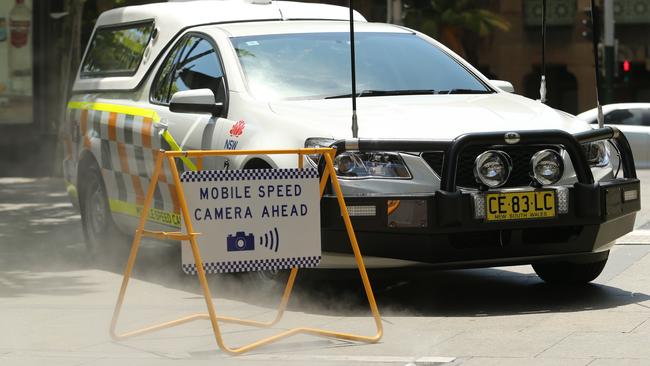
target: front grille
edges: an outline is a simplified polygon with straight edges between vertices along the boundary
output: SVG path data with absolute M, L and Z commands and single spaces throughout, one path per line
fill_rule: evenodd
M 537 152 L 544 149 L 552 149 L 559 152 L 559 147 L 551 145 L 519 145 L 517 146 L 476 146 L 468 147 L 461 153 L 457 172 L 456 185 L 460 187 L 473 188 L 478 188 L 479 184 L 475 180 L 473 172 L 474 162 L 477 156 L 483 152 L 489 150 L 500 150 L 505 152 L 511 157 L 513 164 L 513 169 L 509 178 L 504 187 L 528 186 L 533 181 L 530 177 L 530 158 Z M 440 151 L 434 151 L 432 152 L 424 152 L 420 155 L 430 167 L 440 176 L 442 177 L 444 157 L 444 152 Z

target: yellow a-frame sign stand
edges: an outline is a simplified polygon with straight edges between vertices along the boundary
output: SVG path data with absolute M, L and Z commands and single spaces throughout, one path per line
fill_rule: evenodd
M 383 336 L 383 329 L 379 312 L 358 244 L 333 164 L 336 149 L 328 148 L 307 148 L 305 149 L 279 150 L 258 150 L 160 151 L 157 156 L 152 177 L 145 197 L 138 227 L 136 230 L 110 326 L 110 333 L 113 339 L 119 340 L 171 327 L 199 319 L 210 319 L 215 339 L 220 349 L 229 354 L 238 355 L 259 347 L 296 334 L 304 334 L 371 343 L 377 342 Z M 299 268 L 292 268 L 275 318 L 268 322 L 261 322 L 217 315 L 213 302 L 196 238 L 200 233 L 194 233 L 176 164 L 174 158 L 197 158 L 197 168 L 201 169 L 203 157 L 242 155 L 261 155 L 263 154 L 297 154 L 299 168 L 303 168 L 304 155 L 321 155 L 325 160 L 325 169 L 320 181 L 320 195 L 323 195 L 327 182 L 331 181 L 342 215 L 372 314 L 374 318 L 377 330 L 375 335 L 367 336 L 336 332 L 328 330 L 304 327 L 294 328 L 237 348 L 231 348 L 225 345 L 220 327 L 220 322 L 259 327 L 270 327 L 279 322 L 283 315 L 289 300 Z M 116 327 L 124 301 L 128 284 L 143 236 L 184 241 L 189 241 L 197 270 L 198 279 L 202 288 L 208 312 L 195 314 L 121 334 L 116 333 Z M 167 160 L 172 174 L 186 232 L 163 232 L 146 230 L 145 225 L 164 159 Z

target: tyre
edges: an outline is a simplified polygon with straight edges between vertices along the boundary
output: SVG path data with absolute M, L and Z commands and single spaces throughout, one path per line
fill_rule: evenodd
M 589 283 L 595 279 L 600 275 L 606 264 L 608 259 L 609 251 L 608 251 L 605 258 L 597 261 L 584 263 L 580 262 L 573 262 L 565 261 L 533 264 L 532 266 L 537 275 L 543 280 L 550 284 L 571 284 L 576 285 Z
M 117 247 L 124 247 L 124 243 L 128 242 L 128 238 L 118 230 L 112 218 L 106 190 L 100 173 L 98 167 L 91 167 L 83 177 L 80 195 L 80 206 L 82 225 L 88 256 L 91 260 L 95 260 Z

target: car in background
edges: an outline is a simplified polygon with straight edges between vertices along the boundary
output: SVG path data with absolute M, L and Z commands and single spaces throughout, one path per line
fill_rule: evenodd
M 604 124 L 616 127 L 625 134 L 632 148 L 635 163 L 637 168 L 650 168 L 650 103 L 617 103 L 603 106 Z M 597 109 L 595 108 L 576 115 L 577 117 L 591 124 L 597 124 Z

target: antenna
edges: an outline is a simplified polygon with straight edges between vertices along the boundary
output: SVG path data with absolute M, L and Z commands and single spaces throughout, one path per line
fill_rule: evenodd
M 546 33 L 546 17 L 547 1 L 543 0 L 542 5 L 542 61 L 541 70 L 540 93 L 540 103 L 546 103 L 546 96 L 547 88 L 546 90 L 545 59 Z
M 350 35 L 350 43 L 351 65 L 351 84 L 352 92 L 351 90 L 352 108 L 352 137 L 357 139 L 358 135 L 358 127 L 356 109 L 356 83 L 355 50 L 354 34 L 353 5 L 353 0 L 349 0 L 349 13 Z
M 600 76 L 600 72 L 598 52 L 598 43 L 600 38 L 600 34 L 598 13 L 595 4 L 595 0 L 591 0 L 591 9 L 592 31 L 592 42 L 595 70 L 596 91 L 597 113 L 598 127 L 603 129 L 604 120 L 602 108 L 600 101 L 599 95 L 599 91 L 601 83 Z

